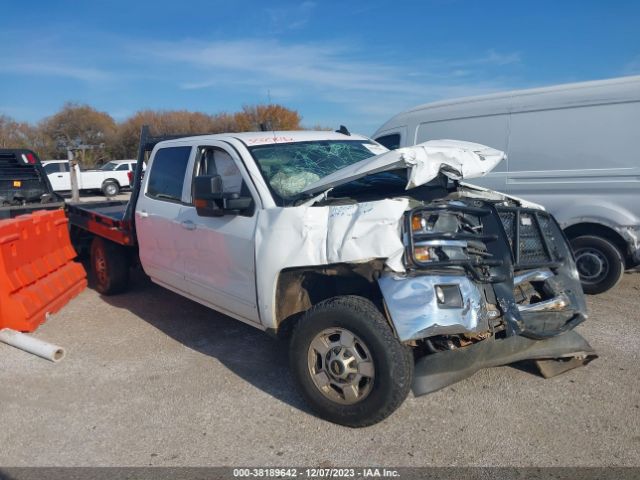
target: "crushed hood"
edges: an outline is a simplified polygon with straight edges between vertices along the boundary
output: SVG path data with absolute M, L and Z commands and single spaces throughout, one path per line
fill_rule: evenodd
M 302 193 L 314 194 L 358 179 L 376 173 L 404 168 L 408 169 L 408 181 L 406 189 L 410 189 L 427 183 L 442 173 L 457 180 L 481 177 L 492 170 L 502 160 L 507 157 L 505 153 L 487 146 L 470 142 L 451 140 L 433 140 L 413 146 L 386 152 L 366 159 L 341 169 L 306 186 Z

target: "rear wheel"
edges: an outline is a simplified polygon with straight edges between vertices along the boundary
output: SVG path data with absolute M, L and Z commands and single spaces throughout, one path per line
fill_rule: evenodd
M 576 264 L 584 292 L 588 294 L 597 294 L 602 293 L 614 287 L 620 280 L 624 272 L 624 260 L 618 248 L 609 241 L 603 238 L 595 236 L 581 236 L 571 240 L 571 244 L 576 260 Z
M 291 341 L 290 362 L 292 373 L 303 396 L 311 407 L 319 416 L 332 422 L 353 427 L 362 427 L 380 422 L 398 408 L 407 396 L 411 385 L 414 364 L 410 349 L 396 339 L 385 318 L 371 302 L 361 297 L 343 296 L 326 300 L 312 307 L 303 317 L 294 331 Z
M 97 291 L 104 295 L 110 295 L 119 293 L 127 289 L 129 281 L 129 264 L 127 250 L 122 246 L 100 237 L 94 237 L 91 246 L 91 269 Z
M 119 193 L 120 189 L 118 184 L 114 181 L 107 181 L 103 184 L 102 188 L 102 192 L 105 196 L 110 197 L 116 196 Z

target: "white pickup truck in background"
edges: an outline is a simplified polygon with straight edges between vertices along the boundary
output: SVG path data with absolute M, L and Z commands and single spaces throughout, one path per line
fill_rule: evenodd
M 106 197 L 112 197 L 118 194 L 121 189 L 129 187 L 129 172 L 135 169 L 136 161 L 134 158 L 129 160 L 123 160 L 111 161 L 103 165 L 100 169 L 82 170 L 76 165 L 79 191 L 100 190 Z M 68 160 L 48 160 L 41 162 L 44 168 L 54 191 L 59 192 L 71 191 L 70 167 Z

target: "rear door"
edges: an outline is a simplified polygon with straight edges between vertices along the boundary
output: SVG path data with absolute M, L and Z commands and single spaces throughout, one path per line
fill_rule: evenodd
M 155 282 L 179 291 L 189 293 L 185 283 L 184 262 L 181 252 L 184 230 L 180 224 L 180 215 L 183 204 L 183 193 L 186 174 L 192 150 L 192 146 L 169 146 L 157 149 L 150 162 L 150 173 L 145 176 L 143 190 L 139 196 L 135 214 L 137 236 L 139 244 L 139 256 L 144 270 Z
M 181 210 L 179 222 L 181 233 L 178 237 L 179 250 L 184 260 L 186 278 L 190 294 L 200 302 L 244 321 L 259 323 L 256 294 L 255 277 L 255 232 L 257 220 L 256 205 L 257 195 L 250 184 L 250 180 L 238 154 L 225 143 L 212 141 L 197 148 L 190 173 L 191 177 L 198 175 L 218 175 L 222 177 L 224 193 L 254 197 L 254 206 L 249 214 L 226 214 L 220 217 L 200 217 L 191 201 L 191 181 L 189 181 L 188 200 Z

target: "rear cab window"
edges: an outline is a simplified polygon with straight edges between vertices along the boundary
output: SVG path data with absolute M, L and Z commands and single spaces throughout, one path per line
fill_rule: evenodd
M 153 159 L 146 190 L 145 195 L 150 198 L 158 200 L 181 203 L 184 183 L 188 163 L 191 152 L 191 146 L 178 146 L 158 149 Z

